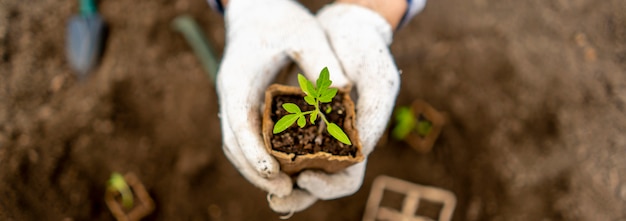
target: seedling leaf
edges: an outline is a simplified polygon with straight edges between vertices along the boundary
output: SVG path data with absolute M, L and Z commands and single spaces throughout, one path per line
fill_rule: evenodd
M 304 93 L 313 97 L 316 97 L 317 95 L 315 89 L 312 84 L 309 80 L 307 80 L 305 76 L 301 74 L 298 74 L 298 80 L 300 87 Z
M 301 89 L 305 94 L 310 95 L 310 93 L 308 87 L 306 85 L 308 80 L 302 74 L 298 74 L 298 82 Z
M 300 116 L 297 121 L 299 127 L 302 128 L 306 125 L 306 119 L 305 115 L 300 115 Z
M 301 111 L 299 107 L 295 104 L 291 103 L 284 103 L 282 106 L 287 112 L 292 113 L 301 113 Z
M 401 140 L 405 139 L 416 126 L 416 120 L 414 116 L 412 111 L 407 107 L 399 107 L 396 111 L 395 117 L 396 119 L 396 125 L 392 131 L 392 135 L 395 139 L 400 140 Z
M 323 83 L 323 84 L 319 86 L 317 87 L 321 87 L 317 90 L 322 91 L 323 91 L 329 88 L 332 83 L 333 82 L 329 80 L 329 81 Z
M 316 104 L 315 99 L 314 97 L 308 95 L 306 96 L 305 96 L 304 100 L 310 105 L 314 105 Z
M 318 93 L 321 93 L 326 89 L 332 84 L 332 81 L 330 80 L 328 68 L 326 66 L 320 73 L 320 75 L 317 80 L 316 83 Z
M 316 92 L 315 88 L 311 82 L 309 81 L 307 81 L 306 85 L 311 94 L 311 96 L 316 97 L 319 95 Z
M 327 103 L 332 101 L 332 97 L 333 99 L 337 93 L 338 89 L 336 88 L 330 88 L 330 89 L 323 91 L 321 97 L 320 96 L 320 101 L 324 103 Z
M 329 114 L 332 110 L 332 107 L 329 105 L 327 105 L 327 108 L 325 112 L 327 113 L 325 114 Z
M 324 67 L 321 71 L 319 76 L 316 82 L 316 83 L 318 87 L 324 83 L 322 82 L 329 81 L 329 72 L 327 67 Z
M 334 123 L 331 123 L 327 125 L 327 130 L 329 133 L 331 135 L 341 142 L 348 145 L 352 145 L 349 138 L 348 137 L 340 127 Z
M 302 115 L 299 114 L 287 114 L 289 115 L 285 115 L 274 125 L 273 132 L 275 134 L 282 132 L 288 128 L 294 123 L 295 123 L 297 119 Z
M 310 120 L 311 124 L 315 124 L 316 119 L 317 120 L 318 113 L 319 112 L 316 111 L 312 112 L 310 116 Z

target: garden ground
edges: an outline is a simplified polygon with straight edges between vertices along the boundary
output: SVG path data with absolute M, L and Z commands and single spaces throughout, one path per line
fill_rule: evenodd
M 408 105 L 413 99 L 422 99 L 448 114 L 449 121 L 431 153 L 420 154 L 398 141 L 383 142 L 370 156 L 363 186 L 355 195 L 335 200 L 318 202 L 310 208 L 293 216 L 292 220 L 357 220 L 361 218 L 372 181 L 376 176 L 384 174 L 416 183 L 444 188 L 453 191 L 459 200 L 453 220 L 626 220 L 626 94 L 626 0 L 521 1 L 475 0 L 432 0 L 410 24 L 396 33 L 391 49 L 402 72 L 402 87 L 397 101 L 398 105 Z M 103 200 L 106 181 L 113 171 L 134 172 L 141 179 L 156 203 L 156 211 L 145 220 L 275 220 L 279 217 L 266 206 L 265 193 L 243 179 L 222 154 L 218 106 L 215 90 L 184 38 L 171 28 L 170 22 L 176 15 L 189 14 L 198 20 L 211 42 L 221 51 L 224 44 L 223 19 L 200 0 L 156 1 L 99 1 L 99 9 L 110 30 L 101 63 L 88 80 L 78 81 L 68 67 L 64 52 L 66 22 L 77 9 L 76 1 L 36 0 L 28 3 L 18 0 L 0 1 L 0 220 L 113 220 Z M 314 12 L 329 1 L 304 1 Z

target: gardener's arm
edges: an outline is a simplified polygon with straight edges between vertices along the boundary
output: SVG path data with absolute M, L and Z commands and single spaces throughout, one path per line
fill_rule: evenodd
M 407 0 L 338 0 L 335 2 L 342 3 L 348 3 L 365 7 L 377 13 L 383 17 L 389 24 L 394 31 L 397 28 L 404 15 L 407 10 L 407 6 L 408 4 Z

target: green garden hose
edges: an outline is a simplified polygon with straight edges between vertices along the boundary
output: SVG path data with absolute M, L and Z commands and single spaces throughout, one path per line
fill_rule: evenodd
M 202 31 L 198 25 L 193 18 L 187 15 L 181 15 L 174 19 L 172 23 L 173 28 L 178 31 L 182 33 L 192 48 L 195 53 L 199 58 L 204 68 L 213 84 L 215 85 L 216 78 L 218 69 L 218 60 L 216 56 L 213 48 L 208 42 Z

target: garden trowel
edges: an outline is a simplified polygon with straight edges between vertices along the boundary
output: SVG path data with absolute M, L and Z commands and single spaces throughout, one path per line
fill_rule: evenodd
M 100 57 L 104 35 L 104 23 L 97 11 L 94 0 L 80 0 L 80 14 L 73 16 L 67 24 L 66 49 L 67 56 L 70 64 L 80 79 L 85 79 L 88 73 L 97 63 Z

